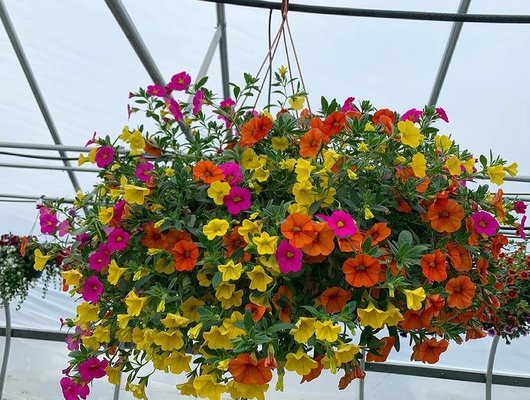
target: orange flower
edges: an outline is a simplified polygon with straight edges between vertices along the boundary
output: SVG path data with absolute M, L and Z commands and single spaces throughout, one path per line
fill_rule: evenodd
M 232 375 L 234 380 L 239 383 L 251 385 L 263 385 L 269 382 L 272 378 L 272 371 L 264 365 L 266 359 L 255 360 L 251 355 L 246 353 L 244 354 L 239 354 L 236 358 L 229 361 L 229 371 Z
M 360 364 L 358 362 L 354 365 L 352 370 L 345 370 L 345 375 L 339 380 L 339 384 L 338 386 L 339 390 L 343 390 L 347 388 L 351 382 L 355 379 L 364 379 L 366 375 L 365 371 L 361 368 Z
M 199 250 L 196 244 L 192 241 L 184 240 L 180 240 L 172 248 L 171 252 L 175 261 L 175 269 L 178 271 L 189 271 L 193 269 L 197 262 L 199 255 Z
M 315 229 L 311 219 L 308 215 L 297 213 L 293 213 L 287 217 L 286 221 L 281 226 L 281 231 L 284 236 L 289 239 L 289 243 L 293 246 L 300 249 L 309 244 L 312 243 L 315 235 Z
M 438 232 L 443 233 L 451 233 L 457 231 L 461 226 L 462 220 L 464 217 L 464 209 L 456 202 L 447 198 L 447 200 L 437 200 L 427 209 L 427 218 L 430 222 L 433 229 Z
M 437 317 L 442 309 L 445 303 L 445 302 L 441 295 L 440 294 L 436 294 L 434 295 L 428 296 L 425 303 L 425 311 L 430 313 L 433 317 Z
M 466 330 L 466 335 L 465 340 L 467 341 L 473 339 L 479 339 L 483 338 L 487 335 L 485 331 L 480 327 L 471 327 Z
M 254 117 L 249 120 L 241 129 L 241 133 L 240 146 L 244 147 L 255 144 L 265 138 L 272 128 L 273 123 L 271 119 L 265 116 L 261 117 Z
M 412 208 L 408 202 L 405 199 L 401 198 L 397 198 L 396 200 L 398 205 L 397 210 L 404 213 L 408 213 L 412 212 Z
M 341 131 L 346 121 L 345 114 L 339 111 L 335 111 L 330 114 L 325 118 L 322 130 L 325 136 L 324 139 L 325 142 L 329 142 L 329 138 L 335 135 Z
M 255 321 L 259 321 L 264 315 L 267 310 L 267 307 L 250 303 L 245 306 L 245 309 L 247 309 L 251 312 L 253 320 Z
M 144 225 L 143 229 L 143 233 L 142 237 L 141 242 L 145 247 L 155 249 L 166 249 L 166 240 L 165 235 L 161 233 L 160 229 L 154 226 L 154 223 L 151 222 Z
M 395 123 L 395 113 L 389 109 L 383 108 L 384 109 L 380 109 L 373 114 L 372 120 L 373 124 L 377 125 L 381 123 L 381 117 L 385 116 L 393 124 Z
M 446 256 L 440 250 L 436 249 L 434 253 L 430 254 L 423 255 L 421 261 L 421 265 L 423 273 L 430 281 L 441 282 L 447 279 L 446 264 Z
M 355 235 L 344 238 L 338 238 L 338 243 L 339 247 L 342 252 L 347 252 L 360 251 L 362 243 L 365 238 L 364 234 L 358 231 Z
M 377 222 L 379 223 L 375 223 L 366 233 L 366 236 L 370 236 L 372 239 L 372 246 L 374 246 L 382 241 L 388 237 L 391 233 L 391 229 L 389 228 L 388 227 L 386 222 Z
M 291 322 L 292 312 L 292 304 L 293 294 L 288 287 L 284 286 L 280 286 L 277 292 L 273 295 L 272 299 L 272 303 L 275 309 L 279 311 L 279 319 L 284 322 L 289 323 Z
M 505 219 L 506 215 L 505 211 L 503 207 L 503 197 L 504 193 L 502 189 L 498 189 L 497 193 L 495 195 L 492 200 L 492 203 L 494 207 L 496 212 L 496 216 L 499 221 L 503 221 Z
M 433 315 L 431 312 L 419 311 L 407 310 L 403 316 L 404 319 L 400 323 L 401 328 L 406 331 L 408 331 L 425 328 L 429 328 L 431 324 L 431 320 Z
M 501 233 L 500 233 L 493 237 L 493 239 L 491 245 L 491 251 L 494 259 L 498 259 L 499 256 L 502 248 L 506 245 L 508 244 L 508 239 Z
M 238 232 L 239 227 L 235 227 L 230 234 L 223 236 L 223 244 L 227 257 L 231 257 L 236 250 L 246 247 L 246 243 L 243 238 Z
M 174 229 L 170 229 L 164 234 L 163 234 L 166 244 L 165 249 L 169 251 L 173 248 L 176 243 L 182 240 L 193 241 L 189 233 L 185 231 L 182 231 Z
M 315 379 L 320 376 L 324 366 L 323 365 L 321 361 L 323 358 L 323 354 L 318 356 L 313 359 L 317 362 L 317 366 L 311 370 L 308 374 L 302 376 L 302 378 L 300 384 L 305 382 L 309 382 Z
M 303 135 L 300 141 L 300 150 L 299 152 L 302 157 L 312 157 L 316 155 L 319 151 L 322 143 L 323 137 L 323 133 L 320 129 L 316 128 L 311 128 L 308 132 Z
M 146 140 L 145 143 L 144 150 L 146 153 L 156 157 L 160 157 L 162 153 L 161 149 L 154 143 L 149 141 L 150 140 Z
M 327 289 L 321 294 L 320 299 L 321 304 L 325 307 L 326 312 L 330 314 L 335 313 L 341 312 L 344 307 L 351 298 L 351 293 L 339 287 L 332 287 Z
M 452 308 L 464 309 L 470 306 L 473 298 L 475 294 L 475 286 L 471 280 L 468 275 L 461 275 L 457 277 L 451 279 L 446 283 L 445 289 L 448 294 L 447 301 L 448 306 Z
M 194 180 L 200 180 L 206 183 L 210 184 L 216 181 L 219 181 L 225 178 L 223 171 L 210 161 L 205 160 L 201 160 L 194 166 L 192 172 Z
M 421 180 L 421 181 L 416 187 L 416 192 L 420 193 L 424 193 L 428 188 L 430 183 L 430 179 L 427 177 L 426 177 Z
M 489 264 L 488 260 L 484 258 L 481 258 L 476 261 L 477 272 L 478 272 L 481 283 L 484 285 L 488 283 L 488 268 Z
M 474 223 L 473 219 L 471 217 L 467 217 L 465 222 L 466 226 L 466 230 L 469 234 L 468 243 L 471 246 L 478 246 L 479 242 L 479 236 L 477 232 L 475 231 L 473 227 Z
M 471 257 L 469 253 L 464 246 L 460 245 L 453 245 L 450 241 L 445 246 L 448 252 L 447 254 L 451 262 L 454 269 L 461 272 L 465 272 L 471 270 Z
M 20 244 L 20 254 L 23 258 L 25 256 L 29 239 L 28 238 L 27 236 L 23 236 L 21 239 Z
M 447 350 L 448 345 L 448 341 L 444 339 L 438 341 L 434 338 L 432 338 L 414 346 L 412 355 L 410 360 L 421 361 L 425 363 L 433 364 L 439 361 L 440 354 Z
M 371 362 L 385 362 L 391 350 L 395 343 L 395 338 L 391 336 L 380 339 L 381 346 L 374 350 L 374 352 L 369 352 L 367 355 L 366 361 Z M 374 353 L 377 352 L 378 354 Z
M 312 242 L 302 248 L 303 252 L 311 256 L 316 256 L 320 255 L 327 256 L 333 251 L 334 247 L 334 233 L 333 231 L 326 222 L 322 222 L 314 224 L 315 235 Z
M 352 258 L 348 258 L 344 263 L 342 267 L 343 273 L 344 271 L 346 281 L 351 285 L 355 287 L 370 287 L 375 285 L 379 280 L 379 273 L 381 270 L 381 266 L 378 260 L 364 254 L 359 254 Z

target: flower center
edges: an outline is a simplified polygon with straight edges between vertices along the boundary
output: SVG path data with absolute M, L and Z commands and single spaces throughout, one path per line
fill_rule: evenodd
M 297 226 L 294 226 L 292 229 L 293 232 L 296 233 L 302 230 L 301 229 L 301 228 Z
M 338 221 L 336 225 L 337 225 L 338 228 L 341 228 L 345 226 L 344 222 L 340 221 Z
M 444 210 L 443 211 L 439 213 L 440 217 L 445 218 L 447 218 L 449 215 L 448 211 Z
M 242 197 L 236 196 L 233 198 L 233 201 L 237 203 L 238 201 L 239 203 L 242 199 L 240 198 Z
M 488 225 L 487 224 L 485 221 L 481 220 L 478 224 L 480 227 L 484 228 Z
M 286 257 L 289 258 L 293 258 L 294 256 L 295 255 L 291 252 L 289 250 L 286 254 Z

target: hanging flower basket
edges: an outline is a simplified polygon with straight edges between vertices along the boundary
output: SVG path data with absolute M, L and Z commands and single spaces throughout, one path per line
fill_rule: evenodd
M 263 399 L 276 374 L 276 390 L 282 390 L 285 371 L 300 375 L 302 383 L 317 379 L 323 369 L 340 374 L 339 387 L 343 390 L 353 379 L 365 377 L 360 365 L 365 350 L 368 361 L 385 361 L 392 348 L 399 349 L 400 337 L 408 337 L 413 345 L 411 360 L 435 364 L 451 341 L 462 342 L 462 334 L 473 338 L 496 307 L 495 262 L 507 240 L 499 230 L 499 224 L 516 226 L 512 201 L 490 194 L 487 185 L 478 185 L 474 179 L 487 177 L 501 185 L 506 174 L 515 175 L 517 166 L 499 158 L 476 157 L 444 134 L 448 120 L 443 108 L 412 109 L 403 114 L 387 109 L 376 110 L 367 100 L 356 104 L 351 97 L 344 104 L 323 99 L 318 110 L 305 108 L 307 97 L 282 67 L 274 76 L 275 105 L 258 111 L 244 103 L 258 90 L 257 79 L 245 74 L 245 87 L 232 86 L 234 98 L 219 101 L 204 86 L 206 78 L 194 83 L 186 72 L 176 74 L 166 87 L 154 85 L 131 94 L 130 114 L 142 120 L 136 128 L 125 126 L 118 138 L 93 138 L 96 147 L 78 161 L 96 164 L 101 170 L 99 182 L 90 192 L 77 195 L 75 210 L 84 209 L 84 216 L 60 205 L 47 204 L 44 211 L 56 219 L 44 226 L 53 235 L 61 224 L 70 234 L 57 239 L 68 253 L 64 281 L 78 304 L 73 317 L 66 320 L 71 361 L 61 382 L 66 399 L 86 398 L 90 381 L 107 375 L 110 383 L 117 383 L 121 372 L 127 378 L 126 389 L 142 400 L 153 369 L 181 375 L 180 393 L 216 400 L 225 392 L 234 398 Z

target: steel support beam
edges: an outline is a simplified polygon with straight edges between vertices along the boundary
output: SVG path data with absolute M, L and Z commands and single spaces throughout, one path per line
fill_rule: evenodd
M 0 194 L 0 199 L 26 200 L 35 202 L 40 200 L 47 201 L 57 201 L 61 200 L 64 203 L 72 204 L 74 203 L 74 199 L 70 199 L 66 198 L 67 199 L 51 197 L 43 196 L 20 195 L 16 194 Z
M 4 142 L 0 142 L 0 148 L 26 149 L 36 150 L 53 151 L 58 151 L 81 152 L 88 152 L 93 148 L 89 147 L 76 146 L 58 145 L 38 144 L 28 143 Z
M 81 172 L 98 173 L 102 171 L 94 168 L 84 168 L 69 166 L 59 166 L 47 165 L 25 164 L 18 164 L 4 163 L 0 163 L 0 167 L 12 168 L 27 169 L 51 170 L 65 171 L 68 173 L 75 171 Z
M 217 16 L 217 20 L 218 26 L 221 30 L 220 49 L 220 56 L 221 70 L 223 90 L 223 95 L 225 99 L 230 98 L 229 77 L 228 50 L 227 45 L 227 38 L 226 21 L 225 8 L 224 4 L 216 4 Z

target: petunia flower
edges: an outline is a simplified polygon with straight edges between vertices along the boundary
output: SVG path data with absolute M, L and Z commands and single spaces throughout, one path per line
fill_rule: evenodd
M 146 183 L 150 181 L 152 177 L 152 172 L 154 169 L 154 165 L 148 162 L 143 162 L 138 164 L 135 168 L 134 174 L 137 179 L 144 183 Z
M 207 224 L 203 227 L 203 232 L 205 236 L 206 236 L 208 240 L 212 240 L 216 237 L 220 236 L 224 236 L 227 232 L 229 226 L 229 222 L 223 219 L 213 219 Z
M 519 214 L 525 214 L 527 207 L 524 201 L 515 201 L 513 204 L 513 208 L 516 213 Z
M 180 122 L 183 118 L 183 114 L 180 107 L 179 103 L 175 100 L 174 99 L 170 99 L 168 103 L 168 108 L 170 112 L 173 116 L 175 120 L 175 121 Z
M 488 213 L 484 211 L 479 211 L 472 214 L 471 217 L 473 221 L 473 228 L 477 233 L 482 234 L 489 236 L 493 236 L 497 231 L 499 227 L 499 224 L 495 217 Z
M 523 239 L 526 239 L 525 226 L 527 215 L 523 216 L 520 223 L 517 227 L 516 230 L 516 234 Z
M 334 232 L 336 236 L 342 238 L 353 235 L 357 233 L 358 229 L 352 216 L 348 213 L 342 210 L 336 210 L 325 220 L 329 226 Z
M 103 168 L 108 166 L 108 165 L 112 164 L 114 155 L 114 151 L 113 147 L 109 146 L 102 146 L 97 149 L 95 157 L 96 164 L 99 168 Z
M 107 246 L 103 244 L 99 246 L 98 250 L 97 250 L 90 255 L 88 260 L 89 264 L 88 266 L 89 270 L 94 270 L 99 272 L 110 263 L 110 252 Z
M 302 259 L 303 255 L 300 249 L 293 246 L 286 240 L 282 240 L 279 245 L 276 251 L 275 256 L 279 266 L 281 272 L 283 273 L 296 272 L 300 270 L 302 265 Z
M 248 210 L 251 206 L 251 193 L 248 189 L 235 186 L 230 189 L 229 194 L 224 197 L 223 200 L 224 205 L 226 206 L 229 213 L 233 215 L 238 215 L 240 212 Z
M 425 291 L 423 287 L 420 287 L 412 290 L 404 289 L 403 288 L 403 292 L 406 298 L 407 306 L 410 310 L 417 311 L 421 309 L 423 300 L 427 297 Z
M 120 228 L 114 228 L 110 233 L 107 238 L 107 250 L 110 252 L 120 251 L 124 250 L 127 246 L 130 237 L 129 233 L 124 230 Z
M 187 73 L 183 71 L 174 75 L 171 79 L 171 81 L 166 85 L 166 89 L 168 92 L 175 91 L 183 91 L 187 89 L 191 82 L 191 77 Z
M 97 303 L 103 291 L 103 285 L 96 275 L 92 275 L 83 282 L 82 296 L 85 301 L 93 303 Z
M 40 225 L 41 229 L 41 233 L 46 234 L 54 234 L 57 228 L 58 222 L 58 220 L 55 214 L 51 212 L 41 212 L 39 218 Z
M 422 111 L 415 108 L 411 108 L 413 109 L 410 109 L 403 114 L 400 120 L 403 121 L 409 120 L 413 122 L 417 122 L 421 116 L 422 115 Z
M 355 100 L 355 97 L 348 97 L 344 102 L 344 103 L 341 108 L 341 110 L 344 114 L 345 113 L 349 111 L 357 111 L 357 109 L 355 105 L 353 105 L 353 101 Z
M 199 89 L 195 94 L 192 101 L 193 105 L 192 113 L 195 115 L 199 113 L 200 112 L 205 99 L 204 92 L 203 90 Z
M 105 369 L 108 363 L 105 359 L 100 361 L 97 357 L 92 357 L 80 363 L 78 367 L 78 372 L 82 381 L 88 383 L 95 379 L 100 378 L 106 375 Z
M 232 186 L 238 185 L 239 183 L 243 182 L 244 177 L 241 168 L 240 164 L 236 162 L 226 162 L 218 165 L 218 168 L 220 168 L 224 175 L 224 180 Z
M 441 107 L 437 107 L 435 110 L 438 117 L 447 123 L 449 123 L 449 120 L 445 110 Z
M 166 89 L 163 87 L 159 85 L 151 85 L 147 86 L 147 94 L 151 96 L 161 97 L 165 97 L 166 95 Z
M 79 400 L 79 391 L 77 383 L 76 383 L 69 377 L 63 377 L 60 381 L 61 390 L 65 400 Z

